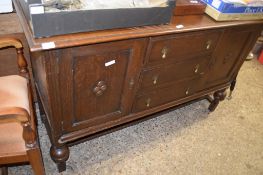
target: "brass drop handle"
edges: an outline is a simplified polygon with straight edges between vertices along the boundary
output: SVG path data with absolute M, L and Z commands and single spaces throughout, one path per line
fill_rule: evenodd
M 96 96 L 100 96 L 103 95 L 104 91 L 107 89 L 107 86 L 105 82 L 103 81 L 99 81 L 95 87 L 94 86 L 93 92 L 94 92 Z
M 206 44 L 206 49 L 209 50 L 211 48 L 212 42 L 211 40 L 208 40 Z
M 165 47 L 164 47 L 161 52 L 162 54 L 162 59 L 165 59 L 167 57 L 168 49 Z
M 135 82 L 134 78 L 131 78 L 129 82 L 129 89 L 133 89 L 133 87 L 135 83 Z
M 188 88 L 185 93 L 187 96 L 189 93 L 189 88 Z
M 150 107 L 151 99 L 149 97 L 146 101 L 146 107 Z
M 158 76 L 154 76 L 153 79 L 153 84 L 156 85 L 157 84 Z
M 200 66 L 198 63 L 195 67 L 195 68 L 194 72 L 197 73 L 198 73 Z

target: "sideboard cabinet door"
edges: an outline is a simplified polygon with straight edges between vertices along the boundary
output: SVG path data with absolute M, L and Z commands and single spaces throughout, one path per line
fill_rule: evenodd
M 143 61 L 143 53 L 145 49 L 146 41 L 145 39 L 140 39 L 136 40 L 131 40 L 92 45 L 63 49 L 60 53 L 61 58 L 59 72 L 64 75 L 60 77 L 60 87 L 62 95 L 63 121 L 63 129 L 66 133 L 84 128 L 95 127 L 93 126 L 99 127 L 99 125 L 114 121 L 129 113 L 131 109 L 131 105 L 134 97 L 136 86 Z
M 217 85 L 229 82 L 235 77 L 240 67 L 244 61 L 249 52 L 252 48 L 255 41 L 259 33 L 261 27 L 256 25 L 254 27 L 248 26 L 239 27 L 235 27 L 228 29 L 226 29 L 219 42 L 213 54 L 213 58 L 209 67 L 208 85 L 209 86 Z

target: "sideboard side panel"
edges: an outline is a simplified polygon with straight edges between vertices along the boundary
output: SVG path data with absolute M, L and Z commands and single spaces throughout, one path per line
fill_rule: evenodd
M 255 41 L 255 37 L 258 33 L 258 26 L 240 26 L 238 27 L 226 28 L 224 33 L 219 42 L 213 54 L 213 58 L 209 67 L 209 73 L 207 77 L 207 81 L 206 86 L 209 87 L 219 85 L 225 83 L 229 83 L 237 73 L 240 67 L 244 61 L 250 50 L 253 46 L 253 41 Z

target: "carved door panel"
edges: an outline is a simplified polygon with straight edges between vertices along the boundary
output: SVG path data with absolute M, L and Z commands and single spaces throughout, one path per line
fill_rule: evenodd
M 233 79 L 243 62 L 251 48 L 252 44 L 255 39 L 255 32 L 257 28 L 251 28 L 251 26 L 247 26 L 243 27 L 236 27 L 226 30 L 220 40 L 213 54 L 213 58 L 209 67 L 209 75 L 207 83 L 211 86 L 212 85 L 216 85 L 226 83 Z
M 64 93 L 62 101 L 63 105 L 63 127 L 66 132 L 83 128 L 87 128 L 96 126 L 117 120 L 122 116 L 128 114 L 131 109 L 131 103 L 133 100 L 135 87 L 143 61 L 142 56 L 145 45 L 145 40 L 132 40 L 128 41 L 124 41 L 84 46 L 63 50 L 61 53 L 62 64 L 61 65 L 60 72 L 66 73 L 60 81 L 61 88 Z

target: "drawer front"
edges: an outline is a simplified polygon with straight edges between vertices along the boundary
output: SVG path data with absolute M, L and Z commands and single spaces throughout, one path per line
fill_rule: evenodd
M 201 53 L 211 53 L 214 49 L 217 43 L 219 37 L 221 33 L 221 31 L 211 31 L 207 32 L 199 32 L 188 34 L 180 34 L 172 35 L 161 37 L 157 37 L 151 38 L 149 48 L 148 46 L 147 55 L 147 65 L 150 66 L 156 64 L 165 63 L 169 61 L 186 59 L 187 57 L 191 59 L 191 56 L 200 54 Z
M 152 68 L 147 69 L 143 71 L 142 76 L 140 91 L 142 91 L 146 90 L 150 88 L 155 88 L 163 85 L 167 83 L 176 82 L 185 79 L 193 77 L 202 76 L 204 75 L 208 67 L 208 64 L 210 60 L 211 56 L 204 55 L 206 56 L 195 57 L 187 61 L 170 64 L 163 65 L 158 67 Z
M 193 80 L 189 80 L 180 82 L 154 90 L 146 94 L 138 95 L 133 106 L 133 112 L 137 112 L 149 109 L 150 108 L 158 106 L 181 98 L 186 97 L 192 94 L 197 91 L 201 87 L 202 81 L 201 79 L 191 79 Z

